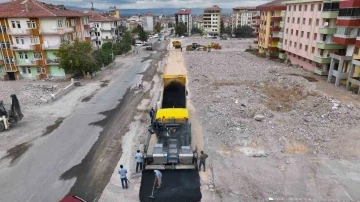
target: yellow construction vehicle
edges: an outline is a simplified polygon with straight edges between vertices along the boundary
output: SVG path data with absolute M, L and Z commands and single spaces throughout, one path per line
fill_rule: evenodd
M 181 42 L 179 41 L 174 41 L 172 42 L 173 46 L 173 47 L 177 48 L 181 48 Z

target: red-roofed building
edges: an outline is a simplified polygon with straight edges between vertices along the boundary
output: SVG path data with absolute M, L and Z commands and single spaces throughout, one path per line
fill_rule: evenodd
M 190 36 L 192 27 L 192 23 L 191 10 L 189 9 L 182 9 L 175 13 L 175 22 L 177 26 L 179 23 L 183 23 L 185 24 L 187 28 L 188 36 Z
M 29 0 L 25 1 L 19 0 L 13 0 L 5 3 L 0 3 L 0 40 L 2 48 L 0 52 L 0 78 L 7 80 L 13 80 L 22 78 L 39 79 L 54 77 L 65 77 L 65 73 L 63 69 L 59 68 L 59 60 L 54 54 L 59 47 L 61 40 L 90 40 L 89 28 L 90 29 L 88 16 L 80 12 L 66 9 L 63 5 L 53 5 L 34 0 Z

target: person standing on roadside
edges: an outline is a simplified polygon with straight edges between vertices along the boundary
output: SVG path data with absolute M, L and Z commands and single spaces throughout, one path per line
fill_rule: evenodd
M 154 119 L 155 113 L 155 111 L 152 107 L 150 111 L 151 112 L 149 112 L 151 124 L 152 124 Z
M 206 158 L 208 158 L 208 155 L 202 151 L 201 150 L 200 158 L 199 167 L 199 171 L 201 171 L 201 167 L 203 164 L 204 168 L 204 173 L 205 171 Z
M 136 174 L 138 171 L 138 169 L 140 165 L 140 170 L 142 170 L 143 166 L 142 167 L 143 159 L 143 155 L 144 154 L 140 153 L 140 150 L 137 150 L 137 152 L 135 156 L 136 162 Z
M 162 173 L 158 170 L 154 170 L 155 176 L 155 178 L 158 183 L 158 187 L 156 188 L 160 188 L 161 187 L 162 179 Z
M 122 187 L 123 189 L 128 188 L 127 178 L 126 174 L 127 176 L 127 169 L 124 168 L 123 165 L 120 165 L 120 167 L 119 171 Z

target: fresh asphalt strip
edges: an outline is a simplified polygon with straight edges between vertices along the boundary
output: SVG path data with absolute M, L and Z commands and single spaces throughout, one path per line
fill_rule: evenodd
M 161 170 L 162 174 L 162 186 L 158 189 L 156 183 L 155 187 L 154 196 L 153 202 L 200 202 L 202 197 L 200 189 L 200 179 L 199 174 L 197 169 L 194 170 Z M 142 172 L 142 177 L 139 196 L 141 202 L 151 202 L 150 196 L 152 195 L 152 191 L 154 183 L 155 175 L 153 170 L 147 170 Z

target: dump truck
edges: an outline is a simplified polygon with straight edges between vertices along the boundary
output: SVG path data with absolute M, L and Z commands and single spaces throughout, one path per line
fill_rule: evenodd
M 176 50 L 177 48 L 181 48 L 181 42 L 179 41 L 173 41 L 172 43 L 174 48 L 175 46 Z
M 149 128 L 150 135 L 144 149 L 144 164 L 145 170 L 160 169 L 195 169 L 197 160 L 197 151 L 191 149 L 191 124 L 189 121 L 189 113 L 186 104 L 186 98 L 187 94 L 186 85 L 186 74 L 170 74 L 165 71 L 163 77 L 163 89 L 156 107 L 155 121 Z

